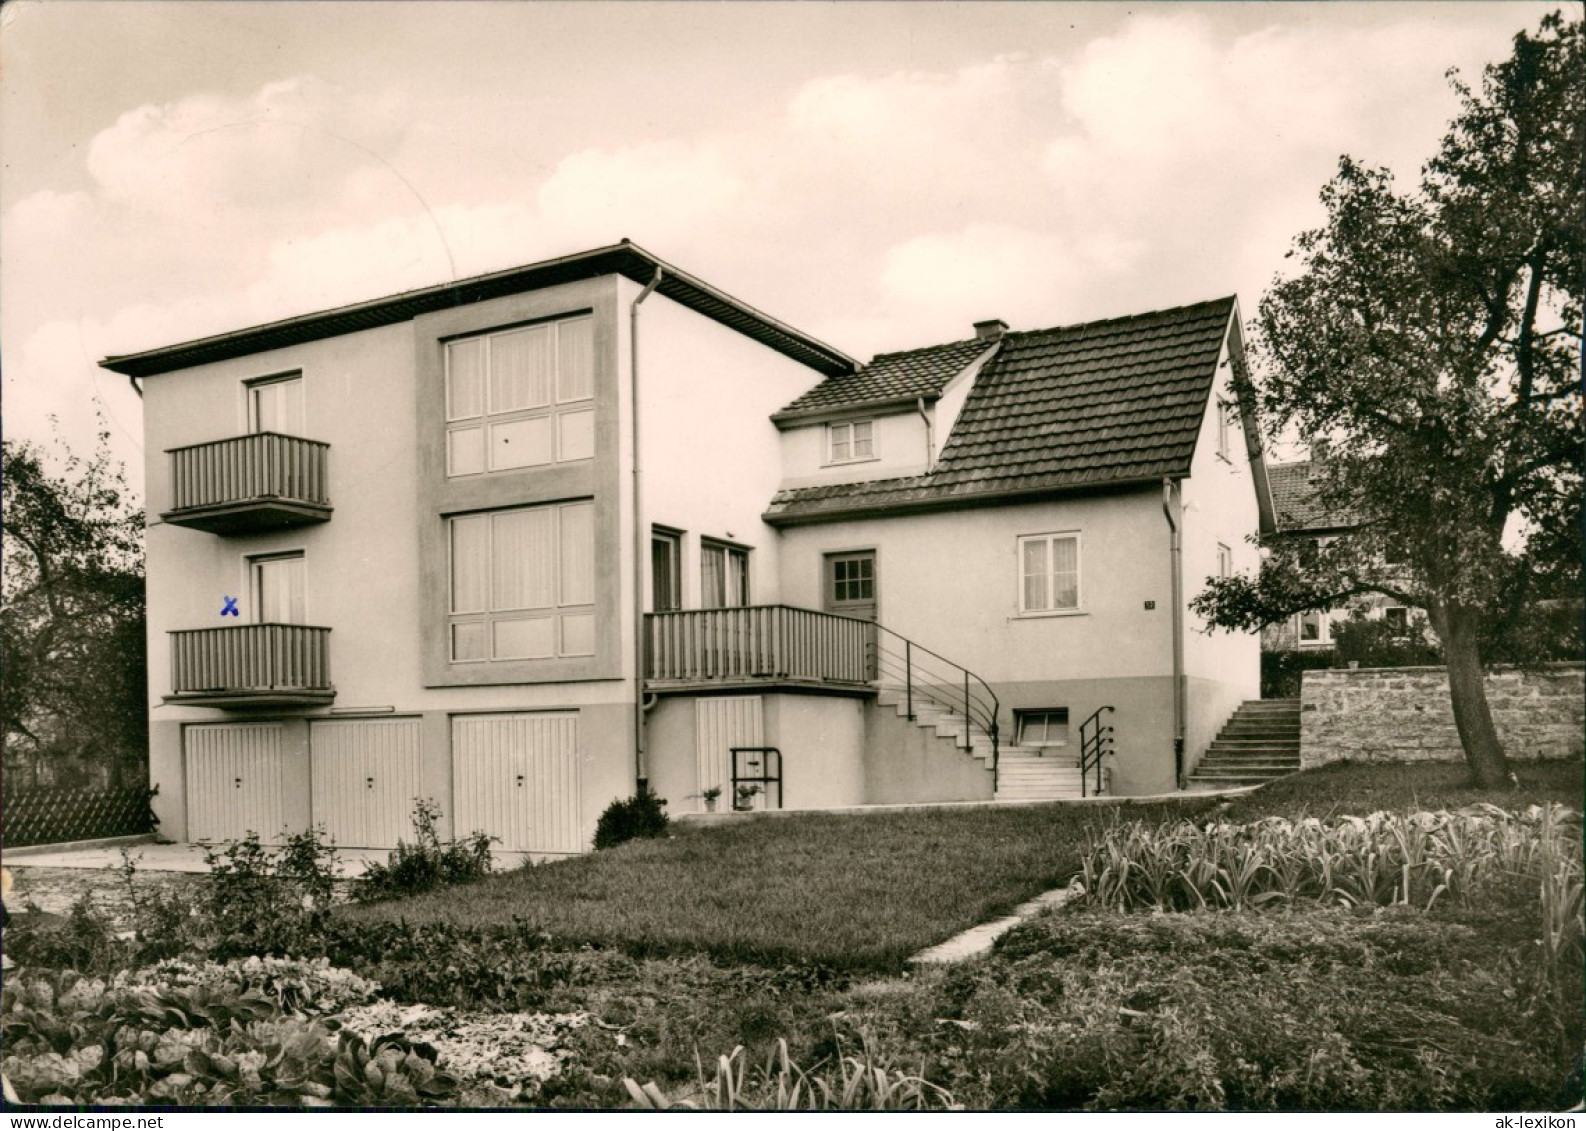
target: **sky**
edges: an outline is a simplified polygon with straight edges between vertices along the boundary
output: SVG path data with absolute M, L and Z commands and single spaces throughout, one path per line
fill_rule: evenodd
M 1017 330 L 1062 325 L 1237 294 L 1248 319 L 1298 233 L 1323 219 L 1316 195 L 1345 152 L 1411 183 L 1459 107 L 1444 75 L 1453 66 L 1473 82 L 1552 6 L 1523 3 L 664 3 L 186 2 L 11 0 L 0 11 L 0 422 L 6 436 L 91 452 L 100 419 L 135 491 L 143 484 L 141 405 L 124 378 L 97 367 L 99 359 L 614 243 L 623 238 L 857 358 L 969 337 L 973 321 L 1000 317 Z

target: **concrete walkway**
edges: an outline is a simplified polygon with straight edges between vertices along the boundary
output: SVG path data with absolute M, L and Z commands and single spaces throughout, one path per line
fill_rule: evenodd
M 912 965 L 955 963 L 987 953 L 997 939 L 1014 927 L 1048 909 L 1059 906 L 1077 893 L 1073 886 L 1045 892 L 1017 907 L 1012 915 L 973 927 L 944 942 L 913 955 L 908 961 Z
M 6 851 L 0 861 L 9 869 L 41 868 L 87 870 L 115 869 L 121 867 L 123 850 L 131 858 L 139 872 L 186 873 L 207 873 L 203 845 L 143 842 L 127 845 L 107 845 L 90 847 L 44 846 Z M 353 878 L 363 874 L 370 862 L 386 863 L 388 850 L 338 850 L 339 871 L 344 878 Z

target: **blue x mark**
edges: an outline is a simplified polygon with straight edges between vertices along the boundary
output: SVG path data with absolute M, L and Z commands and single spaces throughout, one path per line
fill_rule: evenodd
M 220 614 L 222 616 L 228 616 L 239 617 L 240 613 L 237 607 L 238 598 L 227 596 L 223 596 L 224 604 Z

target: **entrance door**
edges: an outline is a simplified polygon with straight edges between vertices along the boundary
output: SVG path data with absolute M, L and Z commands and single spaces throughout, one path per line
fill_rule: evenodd
M 877 585 L 876 556 L 873 550 L 830 554 L 826 555 L 824 567 L 823 607 L 826 612 L 874 622 L 877 617 Z M 879 664 L 877 632 L 868 632 L 866 673 L 869 680 L 877 679 Z

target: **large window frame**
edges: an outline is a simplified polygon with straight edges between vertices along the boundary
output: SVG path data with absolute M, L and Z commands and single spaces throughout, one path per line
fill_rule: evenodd
M 826 427 L 826 440 L 827 462 L 831 464 L 844 464 L 879 460 L 876 423 L 874 419 L 857 420 L 829 423 Z
M 700 563 L 701 571 L 700 608 L 747 607 L 750 603 L 750 548 L 719 540 L 701 538 L 700 546 Z
M 588 499 L 476 512 L 448 517 L 446 536 L 448 579 L 447 655 L 452 664 L 479 664 L 547 661 L 594 656 L 597 649 L 594 570 L 595 546 L 594 503 Z M 532 560 L 525 554 L 498 560 L 498 554 L 511 554 L 511 539 L 516 537 L 521 551 L 540 538 L 551 543 L 540 555 L 549 568 L 541 577 L 532 576 Z M 477 558 L 472 564 L 459 561 L 459 543 L 471 538 Z M 516 531 L 502 528 L 518 522 L 523 516 L 533 516 Z M 536 531 L 538 516 L 546 516 L 543 526 Z
M 444 342 L 445 467 L 448 479 L 527 470 L 593 460 L 595 443 L 594 316 L 589 311 L 457 337 Z
M 249 434 L 272 433 L 301 437 L 306 434 L 306 407 L 304 384 L 301 372 L 291 372 L 245 381 L 247 429 Z
M 246 558 L 251 619 L 251 623 L 307 624 L 307 591 L 306 554 L 301 549 L 267 554 L 251 555 Z M 270 615 L 276 602 L 276 587 L 282 580 L 288 585 L 286 600 L 289 607 L 284 616 Z
M 1082 543 L 1080 532 L 1071 530 L 1019 536 L 1017 543 L 1018 609 L 1021 617 L 1074 615 L 1083 612 Z M 1072 550 L 1063 558 L 1058 558 L 1058 544 L 1072 544 Z M 1044 547 L 1038 562 L 1034 551 L 1037 546 Z M 1071 575 L 1071 590 L 1066 582 Z M 1069 559 L 1073 568 L 1066 567 Z
M 1301 649 L 1313 649 L 1328 648 L 1333 646 L 1331 631 L 1331 616 L 1328 610 L 1311 610 L 1297 614 L 1294 621 L 1296 642 Z M 1314 624 L 1314 634 L 1307 639 L 1307 624 Z

